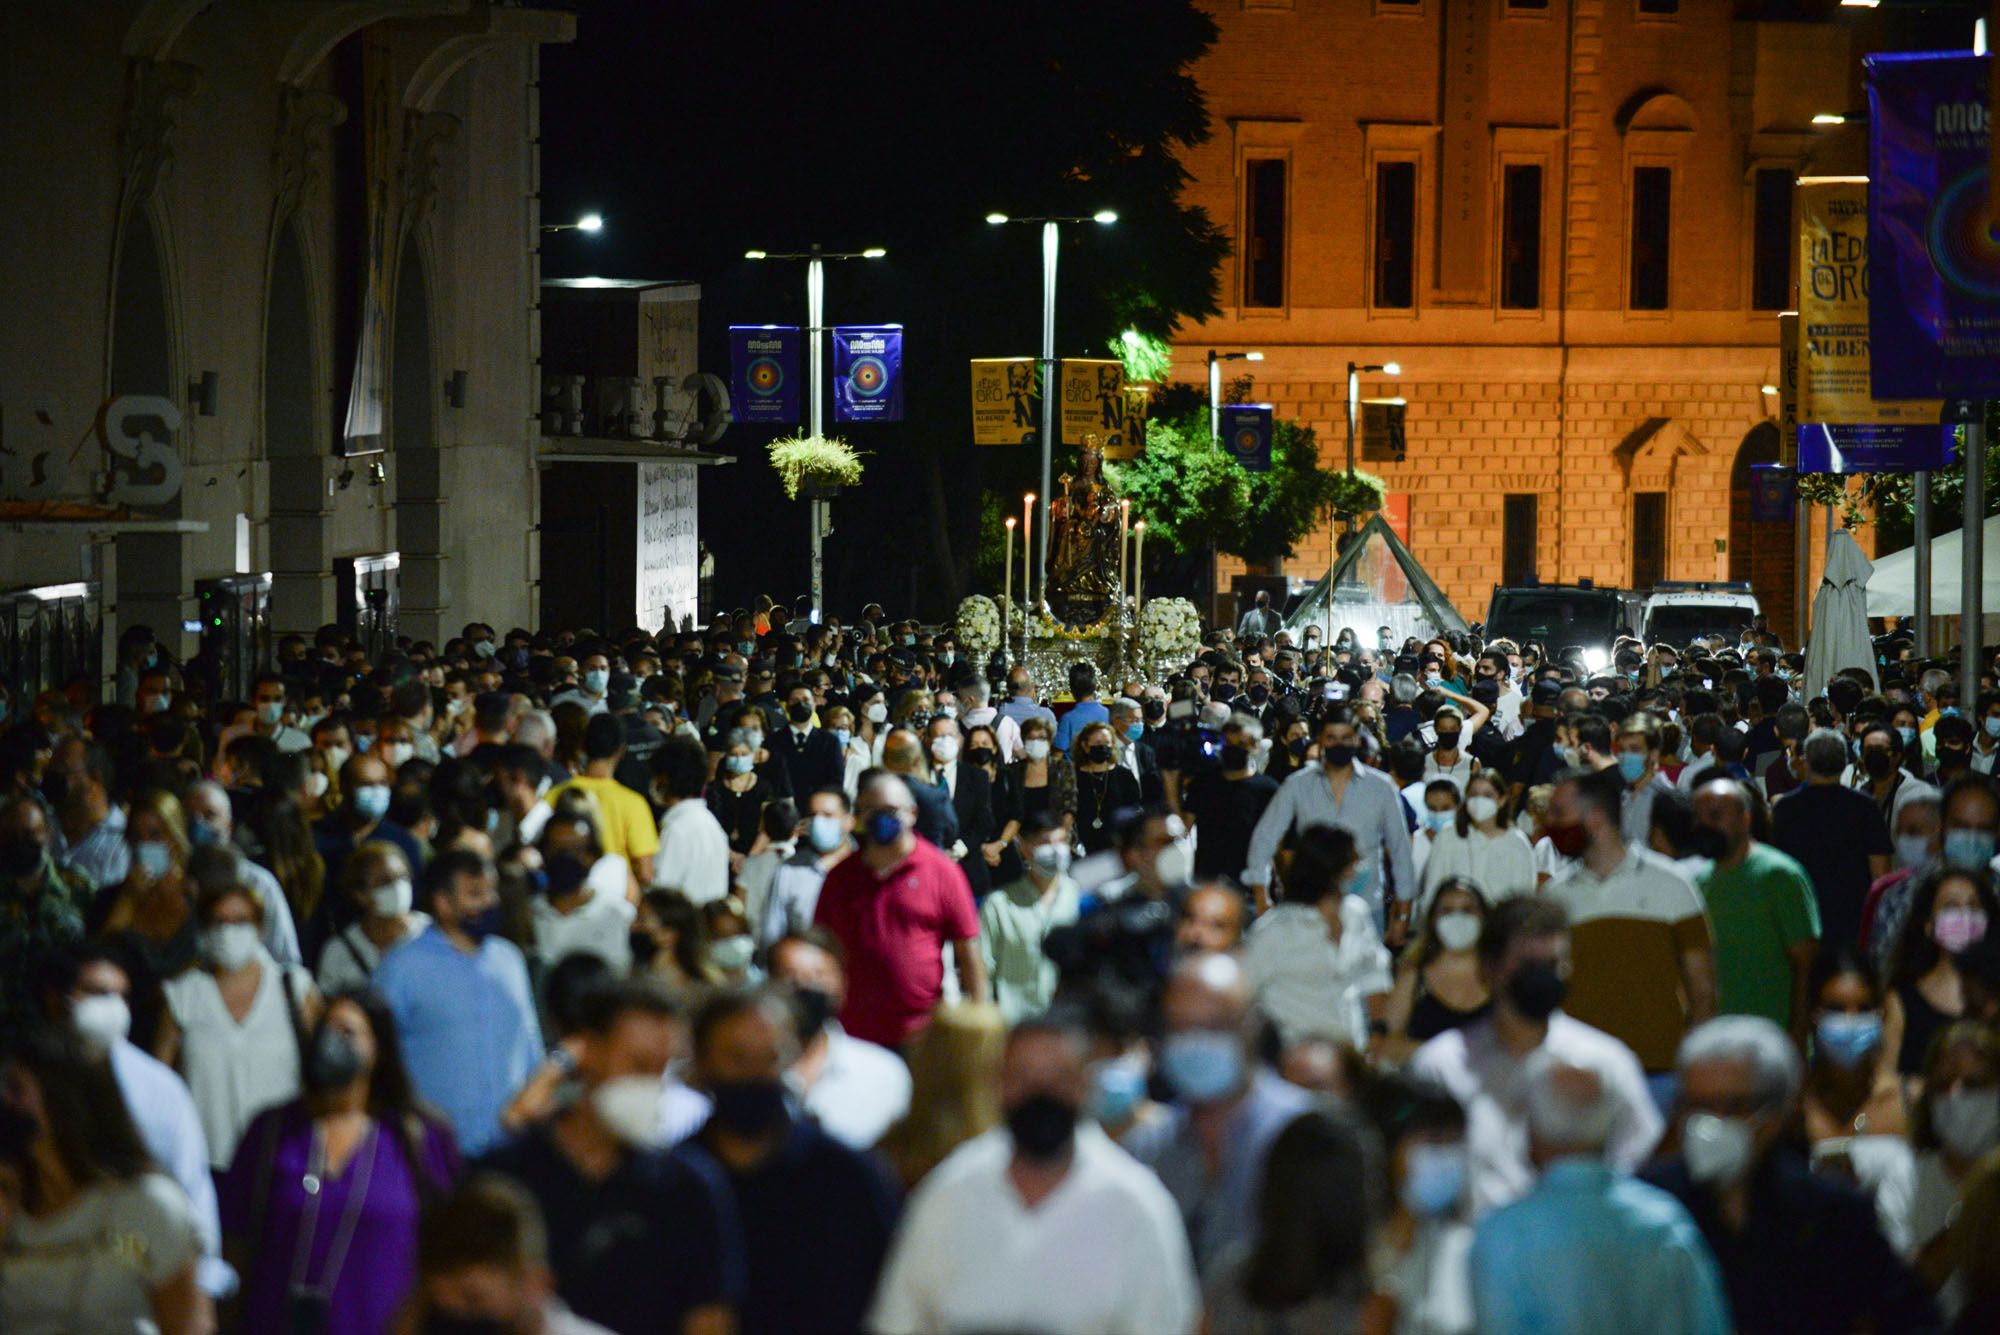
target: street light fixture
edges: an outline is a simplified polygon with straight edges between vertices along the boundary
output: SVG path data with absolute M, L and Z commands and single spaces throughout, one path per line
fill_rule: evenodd
M 1350 361 L 1347 365 L 1347 399 L 1346 470 L 1351 478 L 1355 470 L 1355 443 L 1359 397 L 1359 376 L 1363 373 L 1380 373 L 1393 377 L 1400 376 L 1401 368 L 1399 362 L 1391 361 L 1379 364 L 1360 364 Z
M 884 258 L 886 249 L 874 246 L 860 251 L 830 252 L 816 244 L 804 252 L 769 252 L 759 249 L 745 250 L 746 260 L 802 260 L 807 262 L 809 427 L 812 437 L 823 437 L 823 395 L 825 379 L 823 333 L 824 262 L 828 261 Z M 823 608 L 823 539 L 826 532 L 826 499 L 818 497 L 809 498 L 811 549 L 811 575 L 812 619 L 817 623 Z
M 595 236 L 604 229 L 604 220 L 600 214 L 593 212 L 584 215 L 574 222 L 557 224 L 544 224 L 540 230 L 547 232 L 578 231 Z
M 1212 444 L 1220 448 L 1221 363 L 1240 360 L 1258 362 L 1264 360 L 1264 353 L 1260 351 L 1240 351 L 1220 352 L 1211 348 L 1207 353 L 1207 362 L 1211 439 Z
M 1046 572 L 1050 530 L 1048 507 L 1052 492 L 1052 457 L 1056 410 L 1055 306 L 1059 229 L 1062 224 L 1096 223 L 1102 226 L 1117 222 L 1117 213 L 1105 208 L 1091 215 L 1042 215 L 1017 217 L 993 210 L 984 216 L 987 223 L 997 225 L 1010 223 L 1039 224 L 1042 230 L 1043 287 L 1041 371 L 1042 375 L 1040 450 L 1042 513 L 1037 540 L 1037 564 Z

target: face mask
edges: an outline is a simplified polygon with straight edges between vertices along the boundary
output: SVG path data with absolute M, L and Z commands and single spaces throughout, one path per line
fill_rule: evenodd
M 344 766 L 351 754 L 346 748 L 336 747 L 330 747 L 323 750 L 329 772 L 337 774 Z
M 1223 769 L 1227 771 L 1233 771 L 1246 768 L 1249 763 L 1249 751 L 1243 746 L 1232 744 L 1225 744 L 1221 749 L 1220 758 Z
M 1322 753 L 1323 767 L 1333 770 L 1345 769 L 1353 764 L 1357 753 L 1357 748 L 1351 745 L 1330 745 L 1323 748 Z
M 1849 1014 L 1836 1012 L 1822 1015 L 1817 1022 L 1815 1032 L 1818 1050 L 1837 1066 L 1847 1070 L 1857 1067 L 1879 1048 L 1882 1032 L 1882 1016 L 1878 1013 Z
M 1991 739 L 2000 739 L 2000 717 L 1988 716 L 1983 721 L 1982 726 L 1987 737 Z
M 489 659 L 493 657 L 497 650 L 496 642 L 489 640 L 479 640 L 474 642 L 473 649 L 476 656 L 482 659 Z
M 1911 726 L 1898 726 L 1896 730 L 1902 742 L 1906 752 L 1916 743 L 1916 729 Z
M 1441 1218 L 1455 1213 L 1463 1194 L 1467 1176 L 1467 1155 L 1464 1147 L 1414 1143 L 1406 1150 L 1406 1172 L 1399 1193 L 1406 1210 L 1419 1219 Z
M 1108 764 L 1113 758 L 1113 750 L 1109 745 L 1099 744 L 1087 749 L 1084 753 L 1084 759 L 1087 763 L 1098 764 Z
M 1244 1077 L 1242 1043 L 1234 1034 L 1209 1030 L 1194 1030 L 1170 1035 L 1162 1045 L 1159 1064 L 1163 1078 L 1186 1101 L 1197 1104 L 1214 1102 L 1233 1094 L 1241 1087 Z
M 1506 992 L 1508 999 L 1519 1013 L 1526 1018 L 1537 1022 L 1545 1020 L 1560 1007 L 1566 996 L 1567 984 L 1553 962 L 1536 961 L 1522 965 L 1507 979 Z
M 779 1080 L 716 1081 L 708 1088 L 714 1109 L 713 1114 L 719 1125 L 730 1131 L 746 1137 L 759 1137 L 786 1116 L 785 1087 Z
M 749 965 L 754 954 L 755 944 L 751 936 L 744 934 L 713 941 L 708 948 L 709 961 L 717 968 L 727 973 L 739 972 Z
M 1704 1113 L 1694 1113 L 1687 1118 L 1683 1128 L 1682 1150 L 1690 1176 L 1698 1184 L 1724 1185 L 1739 1181 L 1749 1167 L 1753 1145 L 1753 1135 L 1749 1122 L 1739 1118 L 1723 1118 Z
M 838 745 L 843 752 L 848 748 L 852 740 L 851 729 L 836 729 L 831 732 Z
M 912 713 L 906 721 L 906 725 L 910 730 L 920 733 L 926 729 L 933 716 L 930 712 L 919 710 Z
M 1583 767 L 1582 750 L 1575 746 L 1566 745 L 1559 748 L 1564 762 L 1565 767 L 1574 769 Z
M 603 694 L 608 684 L 609 674 L 608 670 L 602 669 L 587 669 L 583 675 L 583 684 L 586 692 L 592 694 Z
M 1079 1109 L 1049 1094 L 1035 1094 L 1005 1111 L 1005 1120 L 1017 1153 L 1030 1160 L 1047 1161 L 1060 1158 L 1072 1144 Z
M 1071 850 L 1067 845 L 1059 843 L 1045 843 L 1035 846 L 1030 855 L 1031 865 L 1046 879 L 1052 879 L 1066 872 L 1071 862 Z
M 1159 851 L 1155 863 L 1155 875 L 1163 885 L 1170 887 L 1184 886 L 1190 882 L 1192 870 L 1192 861 L 1185 845 L 1177 840 Z
M 1046 760 L 1050 752 L 1050 742 L 1046 739 L 1037 738 L 1023 741 L 1023 753 L 1030 760 L 1038 762 Z
M 205 957 L 220 970 L 226 972 L 234 971 L 246 965 L 255 957 L 260 945 L 258 929 L 254 925 L 245 923 L 217 924 L 206 929 L 203 939 Z
M 815 709 L 810 702 L 802 701 L 797 701 L 787 705 L 786 714 L 788 721 L 795 725 L 806 725 L 811 719 Z
M 385 884 L 374 887 L 369 893 L 370 908 L 375 915 L 384 919 L 398 919 L 410 912 L 413 902 L 413 887 L 409 878 L 398 878 Z
M 1961 954 L 1971 946 L 1984 939 L 1989 924 L 1985 911 L 1975 908 L 1948 908 L 1937 911 L 1933 919 L 1932 934 L 1940 948 L 1953 955 Z
M 1863 769 L 1870 777 L 1878 780 L 1889 775 L 1894 768 L 1893 758 L 1886 750 L 1865 750 L 1862 754 Z
M 276 726 L 282 718 L 284 704 L 281 700 L 261 703 L 256 706 L 256 712 L 258 720 L 267 727 Z
M 1581 823 L 1565 825 L 1548 825 L 1545 832 L 1555 850 L 1564 857 L 1573 858 L 1579 857 L 1588 845 L 1588 835 Z
M 901 637 L 901 644 L 905 647 L 914 647 L 917 642 L 917 636 L 910 634 L 906 634 Z
M 1233 684 L 1227 682 L 1217 683 L 1211 694 L 1212 698 L 1217 702 L 1226 703 L 1235 697 L 1235 688 Z
M 1476 794 L 1466 799 L 1465 809 L 1470 819 L 1475 823 L 1483 823 L 1494 819 L 1498 816 L 1499 804 L 1495 798 L 1481 794 Z
M 1441 914 L 1434 920 L 1433 928 L 1439 942 L 1447 951 L 1463 951 L 1472 949 L 1478 941 L 1483 929 L 1483 923 L 1479 915 L 1469 911 L 1459 910 Z
M 657 1142 L 658 1109 L 662 1085 L 660 1078 L 644 1075 L 632 1074 L 606 1080 L 590 1093 L 591 1111 L 620 1142 L 635 1148 L 648 1148 Z
M 848 838 L 838 817 L 821 814 L 811 817 L 808 834 L 809 843 L 815 852 L 822 854 L 830 853 L 844 845 Z
M 101 1046 L 109 1047 L 126 1038 L 130 1032 L 131 1016 L 129 1006 L 124 997 L 116 994 L 98 994 L 86 996 L 75 1001 L 72 1007 L 72 1022 L 77 1031 Z
M 1124 735 L 1127 740 L 1135 743 L 1141 740 L 1145 731 L 1143 723 L 1136 722 L 1128 725 L 1124 730 Z
M 1433 835 L 1440 834 L 1455 822 L 1456 813 L 1449 810 L 1444 811 L 1426 810 L 1424 814 L 1424 826 Z
M 894 844 L 903 836 L 903 825 L 896 812 L 885 810 L 878 810 L 870 815 L 863 824 L 866 836 L 871 843 L 883 846 Z
M 870 702 L 864 709 L 864 718 L 871 723 L 880 724 L 886 721 L 888 716 L 888 711 L 886 705 L 878 699 Z
M 134 861 L 148 880 L 157 880 L 167 875 L 172 869 L 171 847 L 163 841 L 148 840 L 137 843 L 133 848 Z
M 736 643 L 736 648 L 738 653 L 745 657 L 749 657 L 754 653 L 755 645 L 754 641 L 748 640 L 741 640 Z
M 1961 1158 L 1973 1158 L 1984 1154 L 2000 1140 L 2000 1090 L 1989 1089 L 1967 1089 L 1934 1096 L 1930 1103 L 1930 1115 L 1932 1126 L 1944 1148 Z
M 1960 713 L 1959 709 L 1955 706 L 1943 707 L 1939 712 L 1939 717 L 1958 717 Z
M 390 802 L 391 790 L 387 785 L 372 784 L 359 787 L 352 795 L 352 802 L 358 814 L 365 820 L 371 822 L 379 821 L 386 813 Z
M 1995 850 L 1995 836 L 1987 831 L 1972 829 L 1947 829 L 1942 836 L 1942 854 L 1947 865 L 1964 870 L 1984 871 L 1991 863 Z
M 1459 745 L 1460 733 L 1457 729 L 1438 731 L 1436 749 L 1440 751 L 1456 751 Z
M 477 913 L 459 919 L 458 929 L 476 944 L 482 943 L 500 930 L 500 909 L 497 903 Z
M 967 760 L 974 766 L 983 767 L 994 764 L 997 760 L 998 754 L 994 748 L 981 746 L 969 749 L 966 753 Z
M 392 742 L 382 746 L 382 759 L 393 769 L 399 769 L 414 757 L 414 746 L 407 742 Z
M 1636 783 L 1645 774 L 1647 767 L 1647 756 L 1643 753 L 1620 752 L 1617 757 L 1617 765 L 1620 775 L 1627 784 Z
M 952 665 L 956 659 L 956 653 L 948 650 L 938 653 L 937 658 L 940 665 L 948 667 Z
M 954 737 L 946 736 L 933 739 L 931 746 L 932 757 L 940 764 L 951 764 L 957 760 L 960 749 L 960 741 Z
M 1143 703 L 1142 710 L 1144 718 L 1150 721 L 1157 722 L 1166 716 L 1166 705 L 1163 701 L 1149 699 Z
M 1928 837 L 1920 835 L 1898 835 L 1894 842 L 1899 865 L 1906 868 L 1918 868 L 1927 864 L 1930 859 L 1930 841 Z
M 725 757 L 723 764 L 725 772 L 734 775 L 746 774 L 752 771 L 755 763 L 753 755 L 742 755 L 732 754 Z
M 339 1029 L 323 1024 L 308 1050 L 303 1075 L 308 1086 L 318 1092 L 347 1087 L 363 1074 L 366 1064 L 360 1049 L 351 1036 Z
M 1091 1086 L 1087 1108 L 1088 1114 L 1101 1125 L 1109 1127 L 1121 1126 L 1129 1120 L 1144 1098 L 1146 1091 L 1146 1074 L 1142 1063 L 1128 1056 L 1093 1064 L 1089 1071 Z
M 171 696 L 164 694 L 156 694 L 147 699 L 145 712 L 149 714 L 164 713 L 171 705 Z M 0 720 L 4 720 L 5 714 L 4 708 L 0 708 Z

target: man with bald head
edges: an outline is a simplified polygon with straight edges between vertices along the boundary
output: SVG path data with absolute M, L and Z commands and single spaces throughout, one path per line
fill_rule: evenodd
M 1735 779 L 1716 779 L 1701 786 L 1694 795 L 1695 851 L 1712 858 L 1711 868 L 1697 877 L 1714 935 L 1719 1013 L 1760 1015 L 1786 1029 L 1803 1048 L 1808 1018 L 1808 976 L 1822 932 L 1817 902 L 1809 875 L 1793 857 L 1750 837 L 1750 797 Z
M 261 937 L 267 951 L 281 965 L 305 963 L 292 910 L 280 883 L 268 869 L 244 856 L 237 863 L 241 881 L 257 893 L 264 908 Z M 196 847 L 215 846 L 239 851 L 233 840 L 233 810 L 226 791 L 214 780 L 203 780 L 191 785 L 184 801 L 191 840 Z
M 1199 952 L 1180 959 L 1169 977 L 1162 998 L 1163 1039 L 1158 1072 L 1176 1093 L 1166 1115 L 1134 1131 L 1124 1142 L 1127 1151 L 1156 1171 L 1180 1208 L 1201 1274 L 1209 1278 L 1233 1251 L 1250 1246 L 1256 1237 L 1257 1195 L 1269 1146 L 1283 1127 L 1311 1105 L 1312 1097 L 1257 1062 L 1252 1042 L 1252 994 L 1249 979 L 1235 956 Z
M 839 1018 L 849 1034 L 894 1049 L 901 1049 L 924 1028 L 943 996 L 942 948 L 950 943 L 963 999 L 980 1004 L 989 1000 L 977 911 L 966 876 L 943 850 L 916 835 L 918 806 L 908 782 L 894 773 L 879 773 L 861 789 L 854 813 L 861 851 L 840 861 L 828 872 L 815 909 L 815 921 L 839 939 L 847 958 L 849 985 Z
M 1243 895 L 1225 882 L 1213 881 L 1193 887 L 1185 898 L 1176 932 L 1176 945 L 1180 950 L 1198 952 L 1231 952 L 1241 945 L 1245 907 Z
M 906 782 L 916 806 L 915 833 L 942 849 L 951 850 L 960 838 L 959 822 L 950 794 L 943 785 L 932 781 L 924 742 L 914 730 L 898 728 L 890 732 L 883 744 L 882 767 Z

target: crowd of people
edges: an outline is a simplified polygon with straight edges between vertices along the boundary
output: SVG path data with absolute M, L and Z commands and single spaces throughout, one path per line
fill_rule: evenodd
M 1673 646 L 1621 639 L 1607 660 L 1564 645 L 1290 629 L 1263 604 L 1162 678 L 1105 679 L 1084 661 L 1055 683 L 871 605 L 853 622 L 763 600 L 699 630 L 537 633 L 473 623 L 452 639 L 367 648 L 334 627 L 285 639 L 239 700 L 216 662 L 179 662 L 142 627 L 126 632 L 108 700 L 88 681 L 26 699 L 0 686 L 0 1328 L 10 1332 L 880 1332 L 1830 1332 L 2000 1329 L 2000 945 L 1994 922 L 2000 705 L 1992 658 L 1967 682 L 1894 636 L 1808 694 L 1802 660 L 1760 629 Z

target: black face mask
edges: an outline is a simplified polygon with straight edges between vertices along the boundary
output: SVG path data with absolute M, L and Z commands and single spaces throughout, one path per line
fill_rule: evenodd
M 346 1087 L 365 1071 L 365 1061 L 354 1039 L 343 1031 L 323 1023 L 314 1036 L 307 1054 L 303 1072 L 306 1084 L 315 1091 L 322 1092 Z
M 30 838 L 16 837 L 0 842 L 0 874 L 14 879 L 30 875 L 40 867 L 45 852 L 42 844 Z
M 1212 692 L 1212 699 L 1221 703 L 1227 703 L 1235 696 L 1235 688 L 1231 683 L 1223 682 L 1216 685 Z
M 1522 965 L 1507 980 L 1506 991 L 1509 1001 L 1520 1014 L 1533 1021 L 1545 1020 L 1562 1005 L 1567 993 L 1567 984 L 1554 963 L 1538 961 Z
M 1296 758 L 1304 759 L 1309 749 L 1309 740 L 1303 737 L 1291 739 L 1288 745 L 1289 752 Z
M 1079 1109 L 1049 1094 L 1037 1094 L 1006 1110 L 1005 1121 L 1018 1153 L 1031 1160 L 1047 1161 L 1059 1158 L 1068 1150 L 1073 1140 Z
M 1150 699 L 1145 701 L 1142 708 L 1144 717 L 1149 721 L 1156 722 L 1164 718 L 1166 714 L 1166 705 L 1164 701 Z
M 794 991 L 799 1017 L 798 1037 L 801 1043 L 807 1042 L 821 1031 L 836 1011 L 831 994 L 819 988 L 798 986 Z
M 1247 694 L 1250 701 L 1254 704 L 1262 704 L 1269 698 L 1269 691 L 1267 687 L 1262 685 L 1253 685 L 1248 690 Z
M 708 1090 L 713 1102 L 713 1115 L 720 1126 L 743 1137 L 761 1136 L 786 1116 L 785 1087 L 777 1080 L 716 1081 Z
M 997 758 L 997 752 L 991 747 L 975 747 L 967 751 L 966 758 L 972 765 L 982 767 L 994 763 Z
M 1689 850 L 1696 856 L 1715 860 L 1725 857 L 1730 851 L 1729 836 L 1723 831 L 1714 827 L 1697 824 L 1690 829 L 1688 837 Z
M 1323 748 L 1322 753 L 1323 764 L 1332 769 L 1341 769 L 1353 764 L 1357 754 L 1357 748 L 1352 745 L 1330 745 Z
M 1878 750 L 1863 750 L 1862 761 L 1865 772 L 1872 778 L 1880 779 L 1889 775 L 1894 768 L 1893 757 L 1886 751 Z
M 634 970 L 640 972 L 648 971 L 659 952 L 660 948 L 658 943 L 650 933 L 636 930 L 628 934 L 628 942 Z
M 789 721 L 796 725 L 802 725 L 808 723 L 812 717 L 814 710 L 809 702 L 794 702 L 787 706 L 786 714 Z
M 1437 749 L 1447 751 L 1456 750 L 1459 744 L 1460 734 L 1459 730 L 1450 730 L 1437 732 Z
M 1086 762 L 1094 764 L 1109 763 L 1113 758 L 1113 749 L 1107 745 L 1100 744 L 1088 748 L 1084 754 Z
M 1247 768 L 1249 756 L 1248 749 L 1239 745 L 1226 744 L 1221 749 L 1220 758 L 1223 769 L 1231 771 Z

